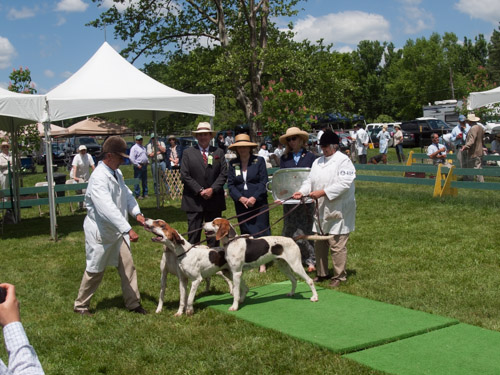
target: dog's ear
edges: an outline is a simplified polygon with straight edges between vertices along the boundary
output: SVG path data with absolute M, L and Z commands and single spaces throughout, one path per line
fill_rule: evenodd
M 182 245 L 186 242 L 184 240 L 179 234 L 176 230 L 173 230 L 173 242 L 177 243 L 178 244 Z
M 216 234 L 216 240 L 218 241 L 223 238 L 227 236 L 230 232 L 230 228 L 231 228 L 228 222 L 226 221 L 221 221 L 218 223 L 219 227 L 219 228 Z

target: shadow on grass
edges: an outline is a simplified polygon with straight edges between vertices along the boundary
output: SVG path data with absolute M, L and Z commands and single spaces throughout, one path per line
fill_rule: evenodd
M 117 296 L 109 298 L 105 298 L 99 301 L 96 306 L 96 310 L 104 310 L 118 308 L 125 308 L 122 294 Z M 154 297 L 149 294 L 145 293 L 146 294 L 141 294 L 141 301 L 147 301 L 154 302 L 156 305 L 158 302 L 158 298 Z M 164 303 L 164 307 L 171 308 L 177 308 L 178 304 L 178 301 L 172 301 Z

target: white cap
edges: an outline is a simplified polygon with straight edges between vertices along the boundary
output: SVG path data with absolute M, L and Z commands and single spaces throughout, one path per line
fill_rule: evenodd
M 81 145 L 78 147 L 78 151 L 87 150 L 87 147 L 85 145 Z

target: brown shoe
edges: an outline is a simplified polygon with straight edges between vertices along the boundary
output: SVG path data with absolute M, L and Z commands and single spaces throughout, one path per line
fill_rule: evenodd
M 128 311 L 138 313 L 140 314 L 147 315 L 148 313 L 140 304 L 139 306 L 133 309 L 132 309 Z
M 342 281 L 338 279 L 334 279 L 329 283 L 329 287 L 336 288 L 340 286 L 340 284 L 344 282 L 345 281 Z
M 315 282 L 321 282 L 327 280 L 329 280 L 331 277 L 327 275 L 328 276 L 317 276 L 312 280 Z
M 74 309 L 73 312 L 81 315 L 84 316 L 93 316 L 94 314 L 89 311 L 90 310 L 84 309 L 82 310 Z

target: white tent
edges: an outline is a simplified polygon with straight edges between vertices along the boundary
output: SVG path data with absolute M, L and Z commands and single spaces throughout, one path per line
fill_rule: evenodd
M 12 137 L 11 142 L 13 155 L 17 155 L 18 151 L 18 141 L 16 137 L 16 131 L 18 127 L 31 123 L 40 119 L 45 109 L 45 96 L 16 93 L 0 88 L 0 129 L 11 133 Z M 13 172 L 12 185 L 14 216 L 17 222 L 19 219 L 19 177 L 18 172 L 20 168 L 17 157 L 13 157 Z
M 104 43 L 85 65 L 64 82 L 46 94 L 47 108 L 42 121 L 48 126 L 50 122 L 83 116 L 108 114 L 108 116 L 148 119 L 154 121 L 154 131 L 156 134 L 156 120 L 172 112 L 178 112 L 205 115 L 213 117 L 215 113 L 215 97 L 211 94 L 198 95 L 185 93 L 166 86 L 148 76 L 136 68 L 115 51 L 108 43 Z M 55 198 L 53 193 L 52 184 L 49 183 L 49 205 L 51 221 L 51 237 L 56 238 L 56 225 Z M 48 181 L 52 181 L 52 153 L 47 148 Z M 157 195 L 157 207 L 160 199 Z
M 480 92 L 474 92 L 470 93 L 467 102 L 467 106 L 468 110 L 473 110 L 477 108 L 481 107 L 500 102 L 500 87 L 491 90 Z

